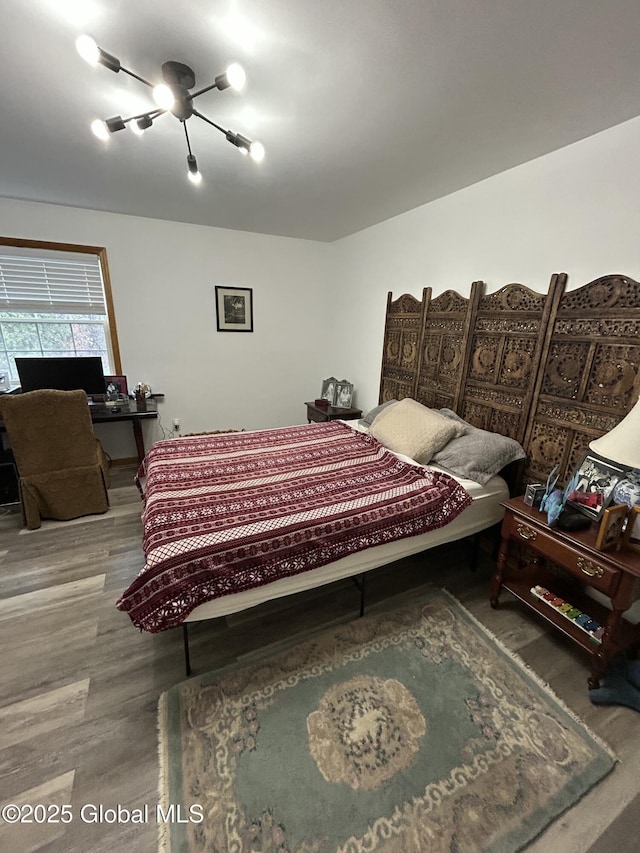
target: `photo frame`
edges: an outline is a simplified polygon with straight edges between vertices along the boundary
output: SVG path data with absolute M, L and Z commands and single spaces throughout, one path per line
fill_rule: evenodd
M 111 402 L 116 401 L 128 397 L 128 388 L 126 376 L 109 375 L 111 376 L 105 376 L 105 393 L 106 401 Z
M 329 405 L 333 406 L 333 402 L 335 398 L 335 392 L 338 381 L 334 376 L 325 379 L 322 383 L 321 398 L 327 401 Z
M 353 384 L 345 380 L 336 383 L 334 397 L 333 408 L 351 408 L 354 388 Z
M 215 286 L 215 294 L 217 325 L 217 331 L 248 332 L 253 332 L 253 303 L 252 288 L 229 287 L 223 286 Z
M 627 522 L 623 537 L 623 543 L 626 548 L 640 552 L 640 506 L 632 506 L 629 511 Z
M 597 537 L 595 546 L 597 550 L 604 551 L 610 550 L 614 548 L 619 548 L 622 543 L 622 535 L 628 508 L 625 504 L 610 507 L 604 510 Z
M 624 469 L 603 460 L 591 454 L 586 454 L 579 466 L 577 472 L 577 481 L 575 489 L 567 496 L 566 502 L 593 520 L 600 521 L 606 508 L 610 502 L 613 491 L 617 483 L 624 474 Z

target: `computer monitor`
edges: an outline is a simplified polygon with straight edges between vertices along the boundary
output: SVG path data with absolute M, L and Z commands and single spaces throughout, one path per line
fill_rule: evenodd
M 105 381 L 101 357 L 50 357 L 32 358 L 16 357 L 15 361 L 22 392 L 44 389 L 69 390 L 82 389 L 88 396 L 105 395 Z

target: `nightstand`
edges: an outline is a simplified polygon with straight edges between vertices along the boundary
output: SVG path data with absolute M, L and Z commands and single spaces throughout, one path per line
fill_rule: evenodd
M 624 613 L 632 604 L 635 584 L 640 575 L 640 553 L 629 550 L 599 552 L 595 547 L 598 527 L 595 523 L 583 530 L 569 532 L 548 527 L 546 514 L 524 504 L 523 497 L 504 502 L 505 512 L 501 532 L 502 540 L 497 561 L 497 567 L 491 583 L 490 600 L 492 607 L 497 607 L 501 590 L 506 589 L 520 601 L 574 641 L 591 655 L 591 675 L 587 682 L 590 688 L 598 687 L 611 658 L 640 644 L 640 628 L 624 619 Z M 537 585 L 546 588 L 549 592 L 590 616 L 606 628 L 600 642 L 546 601 L 537 597 L 530 591 Z M 611 600 L 611 610 L 584 593 L 585 586 L 598 591 Z
M 355 408 L 341 408 L 329 406 L 327 409 L 320 408 L 311 402 L 306 402 L 308 423 L 315 422 L 326 422 L 334 420 L 350 420 L 359 419 L 362 415 L 362 411 Z

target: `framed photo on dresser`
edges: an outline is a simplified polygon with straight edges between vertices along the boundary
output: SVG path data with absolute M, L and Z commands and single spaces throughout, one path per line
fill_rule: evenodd
M 623 540 L 626 547 L 640 552 L 640 506 L 632 506 L 630 508 Z
M 611 500 L 612 494 L 617 483 L 624 473 L 624 469 L 614 465 L 590 454 L 586 454 L 579 466 L 577 473 L 577 480 L 575 488 L 567 497 L 567 502 L 594 521 L 600 521 L 605 510 Z
M 339 380 L 332 376 L 322 381 L 321 398 L 327 401 L 329 405 L 333 406 L 334 402 L 336 386 Z
M 126 376 L 111 375 L 109 376 L 105 376 L 105 394 L 107 402 L 112 401 L 116 401 L 120 399 L 128 397 L 128 388 Z
M 352 404 L 353 392 L 353 384 L 345 380 L 336 383 L 333 404 L 334 408 L 350 408 Z
M 604 551 L 620 547 L 622 540 L 622 535 L 627 514 L 627 506 L 622 504 L 605 509 L 603 515 L 600 525 L 595 545 L 596 549 Z

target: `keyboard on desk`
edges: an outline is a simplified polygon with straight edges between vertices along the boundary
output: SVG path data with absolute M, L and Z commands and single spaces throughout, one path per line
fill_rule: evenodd
M 99 416 L 112 414 L 115 415 L 123 413 L 128 413 L 130 409 L 128 401 L 120 401 L 113 403 L 90 403 L 89 406 L 92 416 L 101 415 Z

